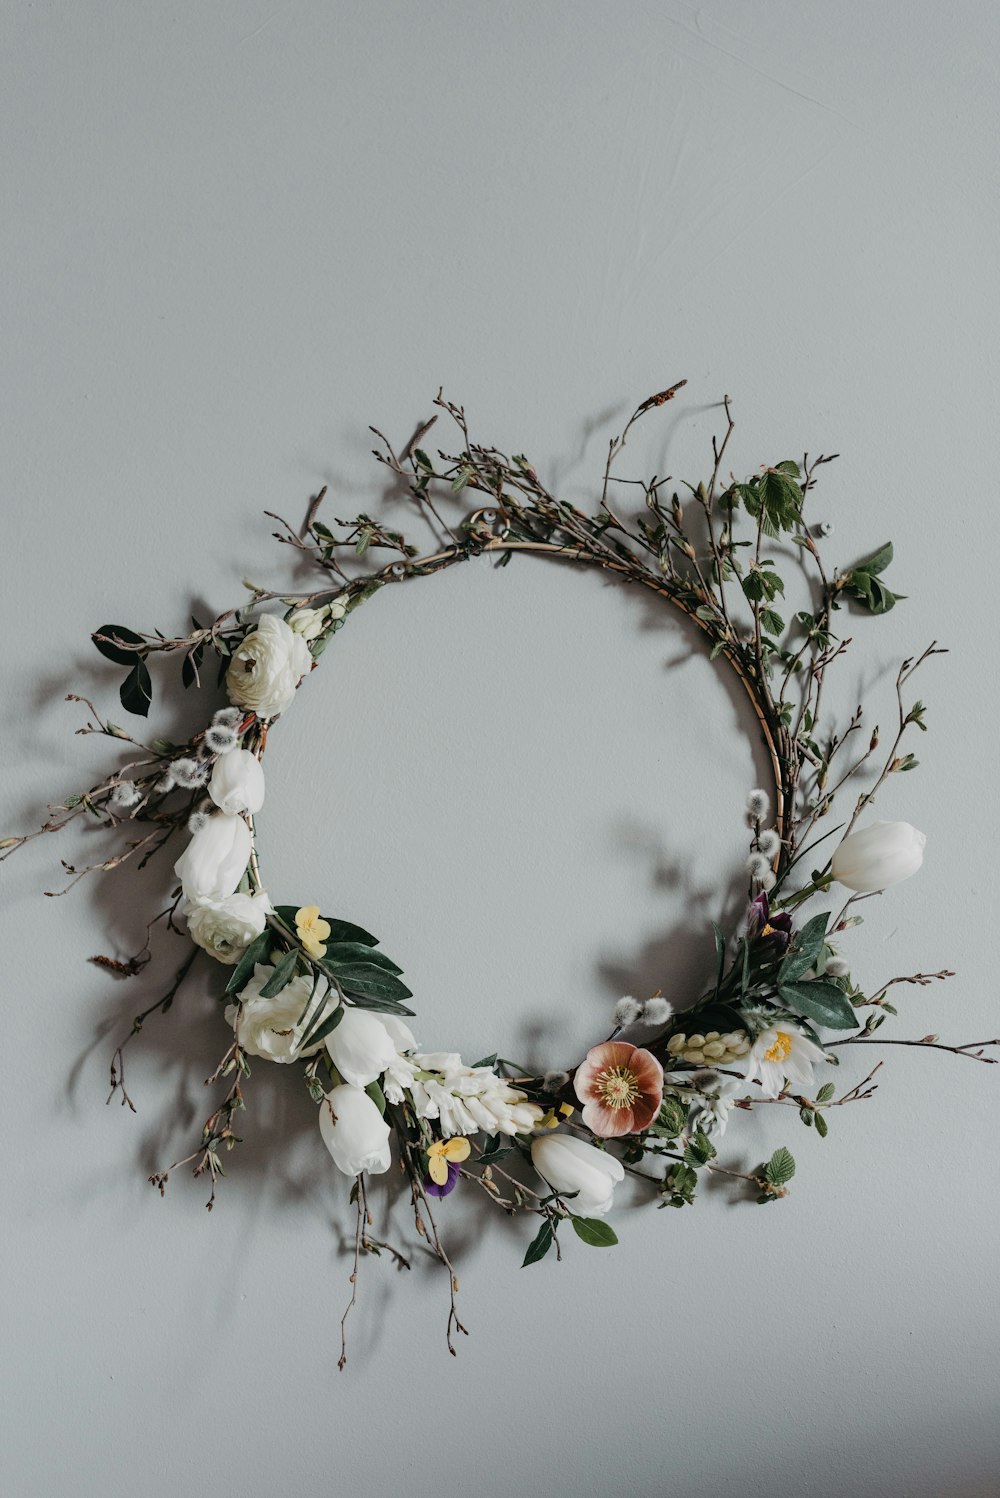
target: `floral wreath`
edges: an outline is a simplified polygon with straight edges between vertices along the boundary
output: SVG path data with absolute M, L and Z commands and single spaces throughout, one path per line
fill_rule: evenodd
M 763 1204 L 785 1197 L 796 1166 L 785 1146 L 749 1174 L 728 1168 L 717 1155 L 732 1114 L 766 1104 L 795 1107 L 802 1124 L 826 1138 L 832 1109 L 873 1096 L 881 1061 L 842 1091 L 826 1074 L 845 1048 L 913 1044 L 983 1061 L 996 1040 L 961 1045 L 881 1036 L 895 987 L 953 977 L 947 969 L 858 985 L 840 939 L 862 922 L 855 905 L 917 872 L 926 839 L 907 822 L 859 821 L 889 777 L 916 767 L 903 737 L 924 727 L 925 706 L 905 695 L 911 676 L 939 647 L 902 662 L 896 680 L 897 722 L 887 752 L 859 709 L 843 724 L 820 716 L 826 674 L 852 643 L 835 630 L 835 614 L 847 605 L 881 616 L 897 602 L 884 580 L 891 544 L 842 571 L 826 570 L 804 504 L 829 456 L 766 465 L 745 480 L 722 474 L 733 425 L 728 396 L 708 481 L 668 491 L 668 479 L 620 480 L 613 471 L 634 422 L 673 399 L 682 382 L 643 401 L 609 447 L 598 510 L 592 517 L 553 495 L 528 460 L 471 441 L 463 408 L 435 399 L 460 433 L 459 451 L 430 457 L 421 445 L 437 415 L 397 454 L 379 431 L 376 459 L 408 484 L 413 501 L 438 538 L 428 555 L 366 514 L 328 526 L 318 517 L 325 489 L 312 500 L 301 532 L 279 518 L 276 537 L 315 564 L 324 578 L 318 590 L 291 598 L 251 586 L 249 601 L 178 638 L 105 624 L 91 637 L 102 656 L 129 669 L 119 693 L 125 710 L 146 718 L 154 692 L 147 662 L 156 653 L 179 659 L 183 686 L 202 688 L 210 660 L 230 699 L 188 743 L 143 742 L 87 705 L 92 717 L 79 732 L 104 734 L 128 746 L 125 760 L 96 785 L 53 806 L 39 832 L 0 841 L 3 858 L 32 838 L 87 816 L 126 840 L 124 848 L 83 869 L 64 864 L 73 884 L 95 869 L 139 868 L 185 832 L 189 840 L 174 865 L 178 886 L 135 956 L 92 960 L 127 978 L 146 967 L 155 925 L 189 937 L 192 944 L 167 992 L 137 1015 L 111 1060 L 111 1094 L 136 1111 L 125 1084 L 125 1047 L 155 1013 L 164 1015 L 202 952 L 230 971 L 221 997 L 229 1045 L 209 1081 L 228 1086 L 185 1164 L 211 1181 L 210 1208 L 246 1102 L 244 1088 L 255 1059 L 298 1067 L 317 1106 L 320 1132 L 338 1170 L 351 1177 L 356 1219 L 351 1297 L 342 1321 L 340 1367 L 346 1360 L 345 1323 L 357 1296 L 360 1259 L 384 1251 L 408 1269 L 403 1253 L 375 1235 L 365 1180 L 397 1163 L 409 1189 L 418 1237 L 446 1269 L 450 1290 L 446 1345 L 455 1353 L 457 1278 L 436 1221 L 439 1205 L 459 1184 L 477 1187 L 506 1214 L 526 1214 L 536 1225 L 522 1261 L 530 1266 L 561 1245 L 567 1228 L 590 1247 L 618 1242 L 607 1216 L 626 1171 L 640 1177 L 658 1207 L 690 1205 L 705 1171 L 736 1177 Z M 503 566 L 518 551 L 595 566 L 680 608 L 705 636 L 710 655 L 733 668 L 753 706 L 774 775 L 774 795 L 757 788 L 746 798 L 748 913 L 738 932 L 714 931 L 712 978 L 691 1003 L 656 994 L 615 1004 L 611 1031 L 574 1066 L 541 1074 L 492 1054 L 469 1066 L 456 1052 L 422 1050 L 409 1026 L 411 992 L 373 934 L 312 904 L 272 904 L 262 875 L 256 819 L 264 802 L 263 756 L 273 729 L 352 612 L 388 585 L 433 574 L 472 557 L 495 553 Z M 469 490 L 485 500 L 455 531 L 444 523 L 433 497 L 442 488 L 453 496 Z M 787 622 L 780 611 L 789 563 L 804 575 L 811 603 Z M 618 484 L 641 493 L 640 513 L 622 518 Z M 854 802 L 834 825 L 836 798 L 853 781 Z M 362 570 L 379 551 L 393 558 L 373 572 Z M 163 1194 L 170 1170 L 149 1177 Z M 813 900 L 830 907 L 804 918 Z

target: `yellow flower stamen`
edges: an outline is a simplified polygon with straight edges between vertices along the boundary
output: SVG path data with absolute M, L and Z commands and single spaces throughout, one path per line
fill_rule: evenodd
M 303 950 L 311 957 L 318 959 L 326 954 L 325 940 L 331 933 L 331 925 L 321 917 L 318 905 L 298 908 L 295 915 L 296 933 Z
M 764 937 L 775 934 L 775 928 L 767 921 L 761 930 L 760 936 Z
M 597 1090 L 605 1106 L 614 1109 L 630 1106 L 636 1102 L 641 1095 L 641 1090 L 634 1074 L 627 1066 L 621 1065 L 606 1069 L 598 1075 L 596 1082 Z
M 784 1062 L 792 1050 L 793 1044 L 792 1036 L 785 1032 L 776 1031 L 775 1042 L 764 1052 L 764 1060 L 768 1062 Z

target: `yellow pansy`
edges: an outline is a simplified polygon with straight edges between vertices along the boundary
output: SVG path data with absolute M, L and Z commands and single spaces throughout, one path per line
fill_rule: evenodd
M 319 906 L 306 906 L 297 910 L 295 915 L 296 933 L 303 950 L 311 957 L 318 959 L 323 957 L 326 952 L 325 942 L 331 932 L 331 925 L 321 917 Z
M 458 1164 L 468 1159 L 471 1152 L 469 1140 L 463 1136 L 456 1136 L 445 1140 L 434 1141 L 428 1148 L 428 1173 L 432 1181 L 441 1186 L 448 1181 L 448 1163 Z

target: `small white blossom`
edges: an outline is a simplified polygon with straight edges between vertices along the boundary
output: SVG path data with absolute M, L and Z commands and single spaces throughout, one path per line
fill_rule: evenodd
M 725 1132 L 729 1115 L 739 1094 L 744 1091 L 745 1084 L 735 1079 L 723 1077 L 714 1072 L 707 1072 L 690 1079 L 701 1095 L 693 1103 L 690 1119 L 691 1127 L 707 1134 L 715 1134 L 720 1138 Z
M 482 1131 L 490 1135 L 528 1133 L 538 1125 L 544 1113 L 538 1105 L 527 1102 L 525 1094 L 487 1067 L 466 1067 L 457 1053 L 415 1054 L 411 1059 L 416 1073 L 409 1089 L 418 1118 L 437 1118 L 443 1136 L 466 1135 Z

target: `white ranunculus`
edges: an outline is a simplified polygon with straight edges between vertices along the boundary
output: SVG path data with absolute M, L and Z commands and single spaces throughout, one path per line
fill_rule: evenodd
M 248 750 L 235 748 L 217 758 L 213 768 L 208 788 L 210 797 L 222 811 L 231 814 L 246 812 L 253 814 L 259 811 L 264 802 L 265 786 L 263 769 L 258 759 Z
M 353 1007 L 347 1007 L 339 1024 L 326 1038 L 325 1044 L 335 1067 L 345 1083 L 363 1088 L 380 1077 L 395 1060 L 399 1051 L 413 1047 L 415 1042 L 411 1032 L 398 1020 L 395 1035 L 381 1016 Z
M 320 1131 L 338 1169 L 350 1177 L 366 1171 L 372 1174 L 383 1174 L 391 1164 L 390 1129 L 373 1100 L 361 1088 L 345 1084 L 336 1087 L 326 1095 L 320 1106 Z
M 229 814 L 213 816 L 194 834 L 187 848 L 174 865 L 175 873 L 181 881 L 185 898 L 192 902 L 224 899 L 236 890 L 248 866 L 252 845 L 250 829 L 241 817 Z
M 301 973 L 273 997 L 263 998 L 260 992 L 274 973 L 274 966 L 257 963 L 253 977 L 240 994 L 239 1001 L 225 1007 L 226 1022 L 234 1026 L 238 1043 L 249 1054 L 281 1063 L 291 1063 L 316 1052 L 323 1042 L 303 1048 L 302 1043 L 308 1033 L 332 1012 L 333 1005 L 328 999 L 325 1003 L 309 1005 L 314 984 L 308 975 Z
M 226 677 L 228 695 L 234 704 L 252 710 L 261 718 L 271 718 L 283 712 L 292 701 L 298 682 L 311 667 L 312 659 L 306 640 L 277 615 L 263 615 L 259 621 L 257 628 L 246 636 L 234 653 Z
M 568 1133 L 551 1133 L 536 1138 L 530 1146 L 533 1166 L 555 1191 L 562 1193 L 579 1193 L 567 1204 L 574 1213 L 581 1216 L 604 1216 L 612 1206 L 614 1187 L 625 1178 L 624 1167 L 616 1158 Z
M 229 965 L 236 964 L 252 941 L 264 930 L 266 919 L 272 908 L 269 898 L 263 893 L 255 895 L 235 893 L 221 900 L 202 900 L 189 903 L 184 911 L 192 940 L 220 962 Z
M 878 821 L 845 837 L 833 856 L 831 868 L 834 879 L 857 893 L 880 891 L 911 876 L 921 867 L 926 836 L 908 823 Z

